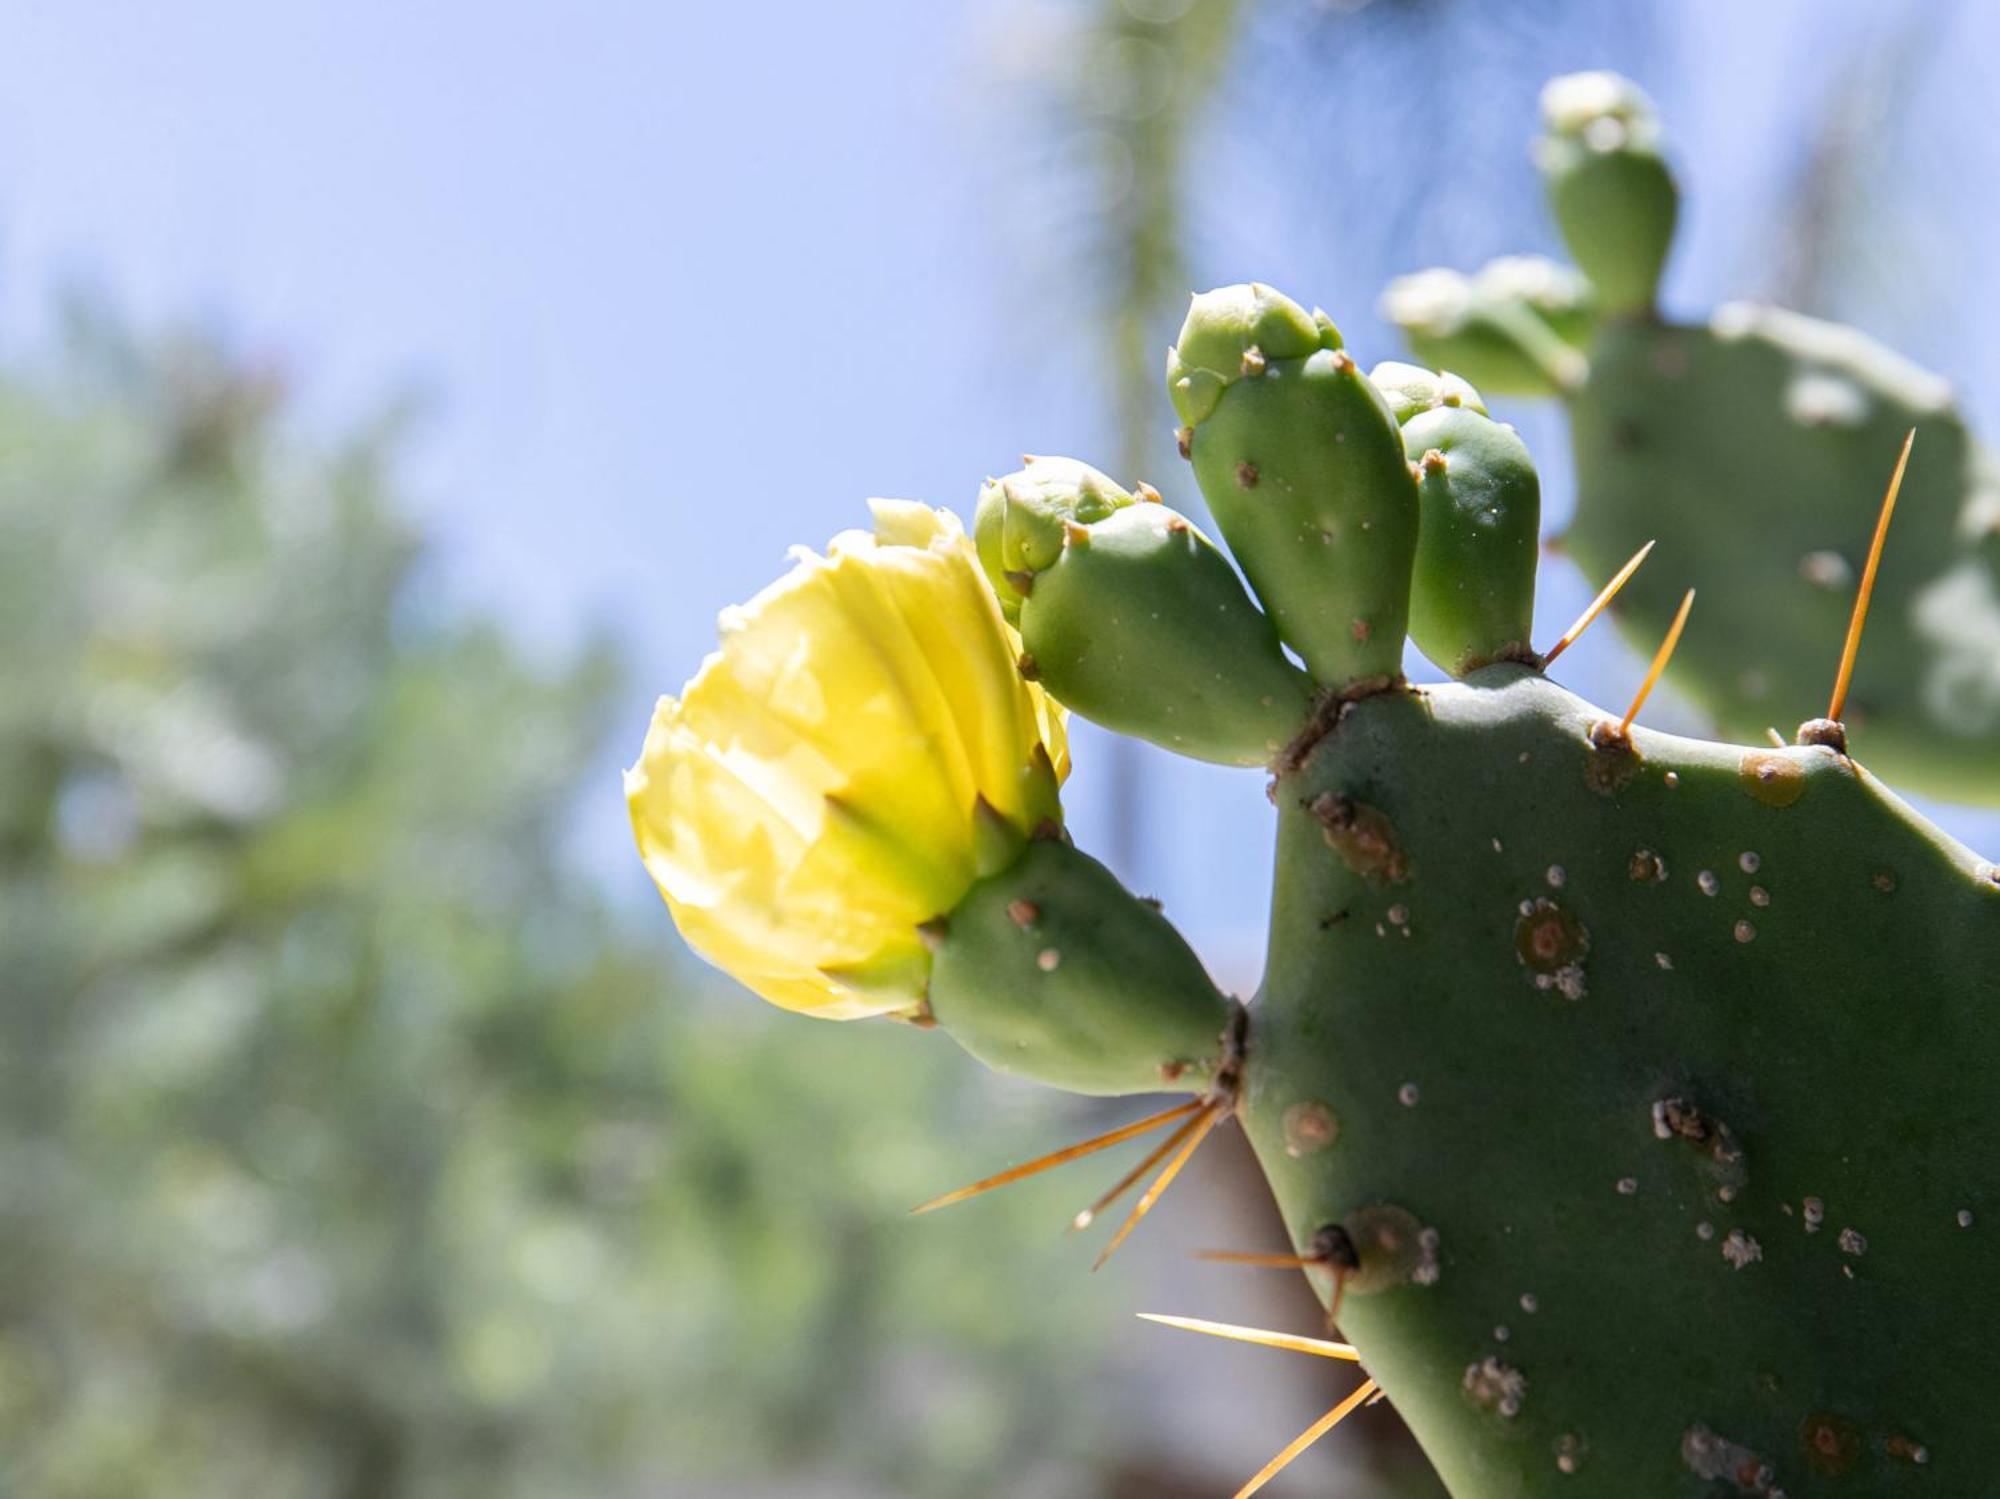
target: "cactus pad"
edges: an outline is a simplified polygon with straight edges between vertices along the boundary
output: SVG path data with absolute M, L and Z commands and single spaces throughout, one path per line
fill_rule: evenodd
M 1244 1118 L 1299 1246 L 1341 1224 L 1361 1251 L 1339 1321 L 1457 1495 L 1696 1494 L 1726 1442 L 1770 1470 L 1737 1493 L 1978 1493 L 2000 1450 L 1981 1390 L 1992 1394 L 1994 1318 L 1939 1291 L 2000 1283 L 2000 1237 L 1988 1232 L 2000 1144 L 1989 1079 L 2000 1060 L 2000 1015 L 1978 977 L 2000 965 L 2000 890 L 1993 868 L 1918 822 L 1868 774 L 1827 748 L 1749 749 L 1634 731 L 1631 748 L 1597 749 L 1589 733 L 1606 715 L 1522 667 L 1496 666 L 1459 685 L 1354 703 L 1301 769 L 1278 782 L 1281 829 L 1271 960 L 1246 1051 Z M 1369 807 L 1400 854 L 1395 879 L 1345 853 L 1325 814 L 1336 803 Z M 1319 1107 L 1339 1120 L 1330 1142 L 1299 1141 L 1286 1122 Z

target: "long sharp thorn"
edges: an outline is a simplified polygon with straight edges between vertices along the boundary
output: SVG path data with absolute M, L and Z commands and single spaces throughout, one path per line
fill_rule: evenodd
M 1093 1264 L 1093 1271 L 1100 1270 L 1158 1201 L 1226 1111 L 1224 1106 L 1212 1103 L 1205 1106 L 1196 1127 L 1146 1190 Z
M 1169 1327 L 1256 1345 L 1352 1362 L 1358 1361 L 1358 1353 L 1348 1344 L 1236 1325 L 1160 1314 L 1140 1313 L 1139 1318 Z
M 1184 1121 L 1162 1142 L 1137 1163 L 1109 1189 L 1087 1208 L 1077 1214 L 1070 1224 L 1072 1232 L 1088 1227 L 1103 1210 L 1125 1194 L 1143 1176 L 1179 1146 L 1201 1122 L 1197 1117 Z
M 1351 1394 L 1292 1441 L 1255 1476 L 1237 1492 L 1233 1499 L 1248 1499 L 1319 1439 L 1374 1395 L 1378 1388 L 1374 1379 L 1368 1379 Z
M 1196 1258 L 1207 1262 L 1255 1268 L 1286 1269 L 1301 1270 L 1325 1264 L 1325 1259 L 1291 1254 L 1274 1254 L 1211 1250 L 1198 1252 Z
M 1196 1099 L 1044 1156 L 973 1184 L 942 1195 L 912 1210 L 913 1214 L 923 1214 L 951 1205 L 1098 1151 L 1109 1148 L 1203 1109 L 1206 1102 Z
M 1598 594 L 1585 610 L 1543 657 L 1544 667 L 1552 663 L 1585 632 L 1603 610 L 1607 607 L 1642 564 L 1655 545 L 1650 539 L 1620 569 Z
M 1836 723 L 1841 719 L 1855 661 L 1890 523 L 1897 501 L 1916 432 L 1913 426 L 1905 438 L 1882 504 L 1854 604 L 1826 717 Z
M 1695 597 L 1695 590 L 1690 588 L 1685 595 L 1670 627 L 1653 659 L 1648 671 L 1618 728 L 1617 737 L 1622 740 L 1628 736 L 1630 728 L 1651 692 L 1664 672 L 1684 628 Z

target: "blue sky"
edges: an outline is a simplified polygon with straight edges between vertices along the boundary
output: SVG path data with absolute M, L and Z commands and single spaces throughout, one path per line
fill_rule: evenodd
M 853 523 L 867 494 L 910 495 L 967 509 L 978 480 L 1024 449 L 1102 454 L 1110 443 L 1098 376 L 1039 240 L 1063 229 L 1033 197 L 1040 143 L 1012 112 L 1037 39 L 1060 35 L 1060 6 L 955 0 L 860 0 L 840 6 L 350 4 L 69 0 L 0 6 L 0 340 L 17 353 L 40 338 L 50 287 L 82 276 L 150 325 L 196 316 L 279 358 L 300 378 L 310 419 L 333 427 L 400 386 L 432 391 L 435 410 L 408 467 L 410 504 L 440 541 L 433 581 L 446 597 L 504 613 L 525 641 L 554 648 L 604 624 L 630 644 L 640 676 L 629 714 L 635 747 L 654 692 L 676 687 L 708 646 L 715 611 L 773 577 L 787 547 Z M 1877 7 L 1696 1 L 1634 55 L 1597 57 L 1581 37 L 1548 70 L 1611 61 L 1659 85 L 1698 190 L 1670 292 L 1694 308 L 1755 281 L 1769 189 L 1792 168 L 1835 59 L 1883 22 Z M 1164 897 L 1232 979 L 1254 974 L 1268 879 L 1268 819 L 1260 779 L 1148 758 L 1151 828 L 1131 877 Z M 1321 274 L 1362 305 L 1341 312 L 1351 339 L 1379 338 L 1365 303 L 1381 275 L 1372 265 L 1327 266 L 1319 221 L 1287 186 L 1295 145 L 1234 125 L 1209 146 L 1216 191 L 1196 221 L 1196 279 L 1295 278 L 1331 305 Z M 1871 324 L 1985 393 L 1996 389 L 1994 355 L 1906 285 Z M 1494 192 L 1534 213 L 1523 155 L 1541 62 L 1491 102 L 1507 133 Z M 1608 634 L 1570 659 L 1583 690 L 1615 695 L 1632 664 Z M 623 850 L 623 811 L 612 783 L 582 814 L 585 847 Z M 1091 843 L 1105 758 L 1084 741 L 1075 796 L 1082 842 Z M 1546 411 L 1517 414 L 1560 490 L 1559 426 Z M 1966 269 L 1993 246 L 1992 216 L 1980 210 L 1954 241 Z M 1557 625 L 1582 599 L 1581 585 L 1551 569 L 1542 612 Z M 1990 55 L 1994 24 L 1959 7 L 1961 57 Z M 1946 123 L 1928 97 L 1897 102 L 1897 113 Z M 1968 837 L 2000 846 L 1993 819 L 1959 819 Z
M 442 530 L 452 586 L 507 609 L 528 637 L 567 636 L 588 616 L 616 618 L 661 665 L 719 603 L 760 583 L 796 535 L 841 524 L 839 505 L 872 489 L 951 491 L 997 436 L 978 433 L 977 366 L 934 353 L 939 340 L 983 335 L 977 205 L 959 167 L 946 70 L 963 23 L 949 6 L 799 7 L 777 48 L 747 14 L 671 4 L 521 7 L 200 3 L 166 7 L 90 0 L 16 15 L 0 72 L 0 249 L 6 329 L 30 328 L 52 273 L 85 271 L 149 321 L 197 313 L 281 353 L 323 412 L 350 410 L 403 381 L 434 389 L 440 402 L 413 473 L 422 514 Z

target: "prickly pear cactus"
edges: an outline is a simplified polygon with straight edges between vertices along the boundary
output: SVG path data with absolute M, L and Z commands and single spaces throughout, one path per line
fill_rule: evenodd
M 1189 465 L 1246 577 L 1148 485 L 1128 491 L 1086 465 L 1044 458 L 982 490 L 971 539 L 947 513 L 878 503 L 875 534 L 848 533 L 726 620 L 723 643 L 681 699 L 663 699 L 627 788 L 643 854 L 692 944 L 781 1005 L 837 1018 L 886 1015 L 941 1029 L 990 1066 L 1086 1094 L 1188 1094 L 1164 1113 L 940 1199 L 934 1207 L 1158 1127 L 1172 1133 L 1082 1216 L 1085 1221 L 1158 1169 L 1108 1249 L 1128 1234 L 1210 1130 L 1241 1122 L 1320 1297 L 1372 1380 L 1313 1429 L 1334 1424 L 1377 1387 L 1402 1412 L 1455 1497 L 1990 1494 L 2000 1463 L 2000 1116 L 1991 1105 L 2000 1064 L 2000 873 L 1908 810 L 1824 723 L 1799 747 L 1707 743 L 1649 732 L 1584 701 L 1552 681 L 1529 639 L 1539 487 L 1527 452 L 1461 377 L 1393 363 L 1363 375 L 1327 319 L 1260 285 L 1197 297 L 1167 369 Z M 1206 759 L 1265 765 L 1280 825 L 1268 973 L 1249 1004 L 1218 992 L 1166 918 L 1068 841 L 1060 823 L 1065 709 Z M 1412 688 L 1395 669 L 1405 628 L 1455 681 Z M 1814 641 L 1814 679 L 1823 681 L 1842 632 L 1834 618 Z M 1732 633 L 1698 614 L 1681 660 Z M 1864 760 L 1888 728 L 1878 718 L 1852 734 Z
M 1579 269 L 1511 256 L 1470 275 L 1430 270 L 1391 284 L 1383 303 L 1421 358 L 1450 366 L 1494 393 L 1559 396 L 1569 411 L 1578 488 L 1575 519 L 1559 545 L 1599 584 L 1647 539 L 1672 537 L 1674 566 L 1637 579 L 1621 599 L 1620 619 L 1639 640 L 1657 640 L 1687 581 L 1700 586 L 1708 629 L 1690 639 L 1677 661 L 1676 683 L 1732 737 L 1750 738 L 1807 715 L 1801 685 L 1820 681 L 1826 638 L 1839 630 L 1896 444 L 1913 427 L 1925 462 L 1910 474 L 1893 567 L 1886 569 L 1846 718 L 1867 728 L 1872 762 L 1910 789 L 1959 800 L 2000 803 L 2000 475 L 1968 430 L 1946 383 L 1855 331 L 1770 307 L 1728 304 L 1703 323 L 1680 324 L 1659 315 L 1655 294 L 1676 225 L 1678 195 L 1651 103 L 1625 79 L 1598 72 L 1554 80 L 1544 93 L 1545 135 L 1536 148 L 1552 210 Z

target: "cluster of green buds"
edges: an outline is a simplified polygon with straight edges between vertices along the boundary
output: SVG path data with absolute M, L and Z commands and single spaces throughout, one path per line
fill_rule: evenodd
M 1162 917 L 1065 838 L 1057 789 L 1067 769 L 1064 711 L 1204 761 L 1279 768 L 1350 701 L 1401 685 L 1405 636 L 1454 676 L 1497 662 L 1529 662 L 1539 487 L 1525 448 L 1461 377 L 1401 363 L 1361 370 L 1330 319 L 1261 284 L 1197 295 L 1167 363 L 1182 450 L 1236 562 L 1148 483 L 1127 488 L 1081 461 L 1041 456 L 981 487 L 970 539 L 950 514 L 907 502 L 875 502 L 875 533 L 847 533 L 723 622 L 723 645 L 681 697 L 664 699 L 627 789 L 643 854 L 690 944 L 774 1002 L 832 1019 L 884 1014 L 940 1026 L 987 1064 L 1087 1094 L 1228 1088 L 1242 1015 Z

